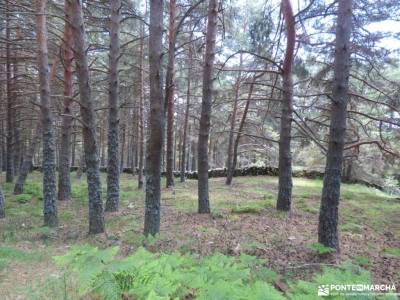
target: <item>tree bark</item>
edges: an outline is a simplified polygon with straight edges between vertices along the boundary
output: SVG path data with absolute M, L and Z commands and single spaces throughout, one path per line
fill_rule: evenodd
M 234 134 L 236 119 L 238 105 L 240 88 L 241 76 L 241 70 L 242 66 L 243 58 L 242 54 L 240 54 L 240 58 L 239 71 L 237 79 L 235 85 L 235 95 L 232 112 L 230 127 L 229 137 L 228 141 L 227 162 L 227 174 L 232 174 L 234 173 L 234 169 L 232 170 L 233 166 L 234 146 Z M 232 177 L 231 176 L 227 176 L 225 184 L 230 185 L 232 181 Z
M 338 210 L 340 194 L 341 178 L 344 147 L 346 131 L 347 106 L 349 99 L 349 81 L 350 65 L 351 47 L 350 38 L 352 30 L 352 0 L 339 0 L 337 24 L 336 29 L 335 55 L 334 66 L 334 76 L 332 92 L 331 117 L 329 141 L 323 186 L 319 218 L 318 237 L 318 241 L 325 246 L 333 248 L 339 251 L 338 220 Z
M 150 0 L 150 7 L 149 45 L 149 64 L 150 98 L 150 110 L 148 123 L 149 125 L 149 135 L 146 154 L 146 191 L 145 208 L 144 235 L 154 235 L 159 232 L 160 224 L 160 207 L 161 185 L 161 166 L 164 126 L 164 107 L 162 91 L 162 42 L 163 20 L 163 0 Z
M 206 48 L 203 73 L 202 101 L 198 145 L 198 213 L 210 213 L 208 178 L 208 169 L 209 165 L 208 156 L 208 149 L 210 126 L 213 90 L 213 74 L 215 54 L 216 38 L 218 14 L 218 5 L 217 0 L 209 0 L 206 40 Z
M 165 103 L 167 110 L 167 131 L 166 166 L 166 187 L 174 186 L 174 175 L 173 173 L 174 165 L 174 108 L 175 72 L 175 52 L 176 32 L 175 28 L 176 8 L 176 0 L 169 0 L 169 21 L 168 36 L 169 40 L 168 53 L 168 60 L 166 76 L 165 91 Z
M 119 165 L 120 161 L 119 156 L 119 87 L 118 64 L 120 53 L 120 45 L 119 41 L 120 31 L 120 22 L 121 16 L 120 12 L 121 6 L 121 0 L 110 0 L 110 7 L 111 11 L 109 32 L 110 38 L 109 65 L 109 99 L 108 134 L 108 149 L 107 172 L 107 198 L 105 210 L 108 211 L 118 211 L 119 205 L 119 183 L 120 169 Z M 123 145 L 122 143 L 121 153 L 123 154 Z M 121 163 L 123 158 L 121 154 Z M 123 169 L 123 164 L 120 168 Z
M 187 134 L 188 128 L 190 110 L 191 88 L 192 65 L 193 55 L 193 51 L 191 46 L 189 44 L 188 66 L 187 83 L 186 102 L 186 106 L 184 120 L 183 136 L 182 143 L 181 163 L 180 176 L 180 181 L 183 182 L 185 181 L 186 163 L 186 147 L 188 132 Z
M 140 71 L 139 98 L 139 138 L 138 169 L 138 189 L 143 189 L 143 174 L 144 142 L 144 68 L 144 26 L 142 22 L 141 27 L 141 31 L 140 54 L 140 68 L 139 73 Z
M 74 55 L 76 63 L 76 71 L 79 85 L 80 103 L 80 109 L 82 120 L 82 132 L 84 148 L 84 156 L 86 164 L 87 181 L 88 185 L 89 211 L 89 234 L 95 234 L 104 232 L 104 213 L 103 209 L 101 183 L 100 178 L 98 145 L 96 139 L 96 117 L 91 96 L 90 79 L 87 54 L 86 52 L 87 48 L 81 0 L 67 0 L 71 6 L 71 17 L 70 15 L 74 47 Z
M 6 0 L 6 37 L 7 41 L 6 46 L 6 89 L 7 93 L 6 114 L 7 123 L 6 138 L 6 182 L 13 182 L 14 176 L 13 151 L 13 130 L 12 121 L 13 111 L 12 90 L 12 83 L 11 72 L 12 74 L 11 65 L 11 52 L 10 43 L 11 45 L 10 13 L 9 0 Z
M 32 165 L 32 160 L 35 153 L 40 143 L 41 139 L 42 132 L 41 128 L 41 124 L 39 124 L 33 137 L 22 163 L 18 177 L 18 178 L 14 187 L 14 194 L 17 195 L 23 193 L 23 188 L 26 181 L 27 176 L 31 169 Z
M 46 0 L 37 0 L 37 14 L 36 18 L 37 34 L 36 33 L 38 48 L 38 65 L 40 85 L 40 98 L 41 112 L 42 128 L 43 150 L 43 160 L 42 164 L 43 178 L 43 196 L 44 206 L 43 210 L 44 216 L 44 226 L 54 227 L 58 225 L 56 198 L 57 197 L 56 188 L 56 173 L 55 150 L 53 127 L 53 118 L 51 108 L 48 55 L 47 42 L 46 11 Z
M 281 124 L 280 129 L 279 152 L 279 187 L 277 203 L 277 210 L 290 211 L 292 198 L 292 166 L 291 143 L 291 133 L 293 109 L 293 82 L 292 73 L 294 54 L 295 40 L 296 36 L 295 29 L 295 21 L 290 0 L 282 0 L 282 12 L 285 22 L 287 33 L 287 42 L 285 56 L 282 71 L 283 95 L 282 99 Z
M 1 186 L 0 189 L 0 219 L 5 218 L 5 199 Z
M 63 102 L 63 112 L 61 126 L 61 138 L 59 155 L 58 174 L 58 200 L 63 201 L 71 199 L 71 182 L 70 178 L 71 154 L 71 132 L 73 119 L 71 110 L 73 93 L 72 79 L 73 73 L 73 68 L 72 63 L 73 59 L 72 42 L 72 32 L 68 17 L 71 13 L 68 1 L 65 1 L 64 9 L 66 21 L 64 25 L 63 48 L 64 81 L 64 89 L 63 93 L 64 97 Z

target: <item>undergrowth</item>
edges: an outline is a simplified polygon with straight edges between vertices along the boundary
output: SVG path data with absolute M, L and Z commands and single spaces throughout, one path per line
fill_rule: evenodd
M 73 247 L 66 255 L 54 257 L 57 265 L 64 267 L 65 273 L 79 282 L 77 291 L 80 297 L 111 300 L 128 299 L 163 300 L 193 299 L 234 300 L 248 300 L 257 299 L 261 300 L 290 299 L 296 300 L 307 299 L 320 299 L 317 295 L 318 288 L 322 285 L 359 284 L 371 284 L 371 278 L 370 273 L 349 261 L 337 266 L 331 267 L 326 266 L 309 281 L 300 281 L 288 283 L 288 289 L 285 295 L 273 287 L 273 283 L 277 281 L 277 274 L 264 266 L 264 261 L 255 257 L 243 254 L 237 257 L 226 256 L 219 253 L 206 257 L 200 258 L 192 254 L 184 255 L 177 252 L 169 254 L 158 254 L 152 253 L 143 248 L 139 248 L 135 253 L 125 258 L 117 258 L 118 247 L 109 248 L 102 250 L 92 246 L 85 245 Z M 374 295 L 356 294 L 349 296 L 332 292 L 328 299 L 375 299 Z M 388 294 L 381 299 L 393 299 Z
M 217 253 L 212 256 L 199 259 L 192 255 L 182 255 L 178 253 L 166 254 L 154 254 L 140 247 L 134 254 L 123 259 L 114 259 L 118 251 L 117 247 L 101 250 L 91 246 L 80 246 L 74 248 L 64 256 L 55 257 L 56 263 L 61 266 L 66 266 L 67 271 L 79 277 L 79 291 L 81 295 L 93 294 L 99 296 L 103 299 L 112 300 L 122 299 L 122 295 L 132 296 L 136 299 L 156 299 L 160 300 L 175 299 L 268 299 L 286 299 L 268 282 L 268 276 L 272 272 L 266 272 L 261 260 L 251 256 L 243 255 L 237 258 L 227 256 Z

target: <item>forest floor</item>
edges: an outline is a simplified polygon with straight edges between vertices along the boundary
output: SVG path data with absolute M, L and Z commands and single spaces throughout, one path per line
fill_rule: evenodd
M 119 212 L 106 214 L 106 235 L 87 236 L 87 195 L 85 178 L 78 180 L 73 172 L 73 201 L 59 203 L 60 227 L 55 231 L 42 226 L 41 175 L 36 173 L 30 175 L 23 196 L 12 196 L 12 185 L 3 184 L 6 197 L 6 219 L 0 221 L 0 299 L 34 299 L 34 291 L 40 281 L 59 272 L 51 257 L 65 253 L 74 245 L 87 243 L 101 247 L 119 245 L 119 256 L 125 256 L 144 244 L 150 251 L 166 252 L 177 251 L 184 253 L 190 252 L 203 256 L 218 252 L 228 255 L 249 254 L 265 259 L 267 266 L 287 280 L 307 279 L 317 272 L 321 263 L 336 263 L 349 260 L 371 272 L 374 283 L 394 283 L 400 287 L 400 200 L 380 191 L 360 185 L 343 184 L 340 208 L 341 254 L 322 258 L 312 246 L 317 240 L 318 213 L 322 181 L 298 178 L 294 178 L 294 208 L 290 216 L 276 211 L 277 177 L 235 177 L 232 186 L 226 186 L 223 178 L 210 178 L 210 195 L 212 210 L 210 215 L 197 215 L 197 181 L 191 180 L 181 184 L 177 178 L 175 188 L 163 189 L 162 200 L 161 234 L 152 240 L 144 239 L 142 235 L 144 208 L 144 193 L 136 188 L 136 179 L 131 175 L 123 174 L 121 180 L 121 206 Z

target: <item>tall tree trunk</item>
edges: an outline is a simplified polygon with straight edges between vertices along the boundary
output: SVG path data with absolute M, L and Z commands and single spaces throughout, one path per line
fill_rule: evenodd
M 154 235 L 159 232 L 160 222 L 160 207 L 161 185 L 161 165 L 163 141 L 164 123 L 164 107 L 162 91 L 162 42 L 163 20 L 163 0 L 150 0 L 150 15 L 149 38 L 149 66 L 150 88 L 150 110 L 148 123 L 149 125 L 149 135 L 146 153 L 146 191 L 145 208 L 144 235 Z
M 293 84 L 292 71 L 294 55 L 295 41 L 296 36 L 295 29 L 295 21 L 290 0 L 282 0 L 282 12 L 285 22 L 287 34 L 287 42 L 285 56 L 282 69 L 283 85 L 283 96 L 281 104 L 282 105 L 280 130 L 279 151 L 279 187 L 277 203 L 277 210 L 290 211 L 291 207 L 292 193 L 292 166 L 291 143 L 291 133 L 293 109 Z
M 235 169 L 236 169 L 238 153 L 238 148 L 241 136 L 242 136 L 244 127 L 252 96 L 255 82 L 257 77 L 260 76 L 259 74 L 258 76 L 254 76 L 250 85 L 250 86 L 247 99 L 245 106 L 239 126 L 237 135 L 234 143 L 233 150 L 232 165 L 230 169 L 227 173 L 227 178 L 226 180 L 229 185 L 232 181 L 234 174 Z
M 80 110 L 83 123 L 82 128 L 82 133 L 84 144 L 84 156 L 86 163 L 86 168 L 88 188 L 89 204 L 89 234 L 95 234 L 104 232 L 104 215 L 102 199 L 102 195 L 99 165 L 100 164 L 98 147 L 96 139 L 96 117 L 91 96 L 89 68 L 88 64 L 86 39 L 81 0 L 67 0 L 71 6 L 71 17 L 70 17 L 73 36 L 74 50 L 76 65 L 76 71 L 79 85 L 80 103 Z
M 121 137 L 120 154 L 120 167 L 119 169 L 121 174 L 123 172 L 124 164 L 125 153 L 126 135 L 126 124 L 122 124 L 120 132 Z
M 174 143 L 173 145 L 174 137 L 174 108 L 175 72 L 175 50 L 176 32 L 175 28 L 176 6 L 176 0 L 169 0 L 169 26 L 168 33 L 169 37 L 168 58 L 168 62 L 166 75 L 165 92 L 165 103 L 167 110 L 167 128 L 166 171 L 166 186 L 167 188 L 174 185 L 174 176 L 173 172 L 174 166 Z
M 241 52 L 240 57 L 239 71 L 238 76 L 235 85 L 235 95 L 232 112 L 230 128 L 228 144 L 227 167 L 227 174 L 230 174 L 234 172 L 233 165 L 234 139 L 234 135 L 236 119 L 238 105 L 240 88 L 241 78 L 241 71 L 243 59 L 243 56 Z M 231 176 L 227 176 L 225 184 L 230 185 L 232 181 L 232 177 Z
M 0 189 L 0 219 L 5 218 L 5 199 L 1 186 Z
M 40 97 L 42 126 L 43 148 L 43 160 L 42 164 L 43 176 L 43 196 L 44 206 L 43 210 L 44 216 L 44 225 L 52 227 L 57 226 L 58 222 L 57 213 L 57 207 L 56 202 L 57 198 L 56 187 L 56 173 L 55 150 L 53 127 L 53 118 L 51 108 L 48 55 L 47 42 L 46 11 L 46 0 L 37 0 L 37 14 L 36 18 L 38 53 L 38 65 L 40 85 Z
M 140 67 L 139 73 L 140 71 L 139 96 L 139 136 L 138 171 L 138 189 L 143 189 L 143 177 L 144 143 L 144 25 L 142 22 L 141 27 L 141 31 L 140 54 L 140 62 L 139 69 Z
M 198 213 L 210 213 L 208 181 L 208 169 L 209 165 L 208 158 L 208 147 L 209 137 L 213 90 L 213 75 L 215 52 L 218 14 L 218 5 L 217 0 L 209 0 L 208 15 L 206 39 L 206 48 L 203 73 L 202 102 L 200 123 L 198 145 Z
M 14 187 L 14 194 L 17 195 L 23 193 L 23 188 L 26 181 L 27 176 L 31 169 L 32 165 L 32 160 L 35 153 L 40 143 L 41 139 L 42 132 L 41 128 L 41 124 L 39 124 L 33 137 L 25 156 L 22 163 L 18 177 L 18 178 Z
M 111 12 L 109 30 L 110 39 L 109 62 L 109 95 L 108 136 L 107 180 L 107 198 L 105 210 L 108 211 L 117 211 L 119 207 L 119 181 L 120 169 L 119 165 L 120 161 L 119 156 L 119 86 L 118 63 L 120 52 L 120 45 L 119 41 L 120 31 L 120 22 L 121 16 L 120 12 L 121 6 L 121 0 L 110 0 L 110 8 Z M 122 144 L 121 152 L 122 154 L 124 145 Z M 123 168 L 121 165 L 121 172 Z
M 329 141 L 321 202 L 319 220 L 318 239 L 321 244 L 339 250 L 338 221 L 338 210 L 340 194 L 341 178 L 344 147 L 346 131 L 347 106 L 349 99 L 349 82 L 350 64 L 351 46 L 350 39 L 352 28 L 352 0 L 339 0 L 337 24 L 336 29 L 335 55 L 334 66 L 334 76 L 332 92 L 331 117 Z
M 76 128 L 76 122 L 74 119 L 72 127 L 73 130 L 72 135 L 73 133 L 72 146 L 72 153 L 71 164 L 72 166 L 76 166 L 76 160 L 75 162 L 76 156 L 76 139 L 77 135 Z
M 180 181 L 183 182 L 185 181 L 186 163 L 186 148 L 187 140 L 188 132 L 187 134 L 188 129 L 190 110 L 191 88 L 191 82 L 193 59 L 193 50 L 191 45 L 189 45 L 188 50 L 189 51 L 188 58 L 188 64 L 187 83 L 186 102 L 186 106 L 184 120 L 183 136 L 182 145 L 181 162 L 180 177 Z M 191 38 L 192 40 L 192 36 L 191 34 Z
M 13 152 L 13 125 L 12 118 L 13 114 L 12 87 L 12 83 L 11 72 L 12 74 L 11 65 L 11 50 L 10 46 L 11 42 L 11 36 L 10 11 L 9 0 L 6 0 L 6 37 L 7 41 L 6 46 L 6 89 L 7 93 L 6 116 L 7 121 L 6 142 L 6 182 L 13 182 L 14 177 Z
M 64 9 L 66 21 L 64 25 L 63 48 L 64 86 L 63 113 L 61 127 L 61 138 L 59 155 L 58 174 L 58 200 L 62 201 L 71 199 L 71 182 L 70 177 L 71 155 L 71 132 L 73 119 L 71 110 L 73 93 L 72 79 L 73 73 L 73 68 L 72 63 L 73 59 L 72 42 L 72 32 L 68 17 L 71 13 L 68 1 L 65 1 Z

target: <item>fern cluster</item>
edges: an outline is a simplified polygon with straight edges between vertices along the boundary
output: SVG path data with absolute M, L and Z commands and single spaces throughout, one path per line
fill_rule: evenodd
M 74 247 L 68 254 L 54 258 L 59 265 L 67 266 L 68 271 L 79 276 L 80 294 L 96 294 L 105 299 L 114 300 L 121 299 L 123 294 L 132 295 L 135 299 L 162 300 L 190 298 L 203 299 L 272 299 L 286 299 L 266 281 L 273 272 L 264 270 L 260 265 L 261 261 L 251 256 L 243 255 L 239 258 L 229 257 L 218 253 L 200 260 L 191 255 L 182 255 L 178 253 L 166 254 L 154 254 L 142 248 L 138 249 L 134 254 L 123 259 L 113 259 L 119 248 L 111 248 L 102 250 L 89 246 Z
M 271 285 L 277 278 L 277 274 L 263 266 L 263 261 L 255 257 L 243 254 L 238 257 L 226 256 L 217 252 L 212 256 L 201 258 L 189 254 L 185 255 L 176 252 L 169 254 L 154 254 L 141 247 L 134 254 L 122 259 L 116 257 L 118 251 L 117 247 L 101 250 L 92 246 L 85 245 L 75 247 L 64 256 L 55 257 L 56 264 L 66 267 L 67 271 L 76 278 L 79 283 L 79 294 L 97 296 L 101 299 L 111 300 L 128 299 L 161 300 L 193 299 L 208 300 L 267 300 L 284 299 L 305 300 L 320 299 L 317 295 L 318 287 L 322 285 L 339 284 L 368 284 L 372 282 L 369 272 L 349 262 L 344 263 L 336 267 L 326 267 L 310 281 L 299 281 L 290 283 L 286 295 L 282 294 Z M 355 295 L 349 296 L 333 293 L 328 299 L 374 299 L 375 295 Z M 387 294 L 383 299 L 396 299 Z

